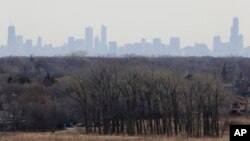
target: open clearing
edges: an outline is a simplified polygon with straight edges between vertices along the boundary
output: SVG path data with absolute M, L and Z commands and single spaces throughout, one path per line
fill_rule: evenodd
M 0 133 L 0 141 L 227 141 L 229 140 L 228 136 L 226 136 L 222 138 L 189 138 L 189 139 L 182 137 L 176 137 L 156 136 L 146 136 L 148 137 L 136 136 L 131 137 L 129 136 L 109 136 L 89 135 L 84 135 L 80 133 L 79 134 L 79 130 L 74 130 L 70 129 L 72 130 L 58 131 L 54 133 L 47 132 L 43 133 L 32 133 L 16 132 Z

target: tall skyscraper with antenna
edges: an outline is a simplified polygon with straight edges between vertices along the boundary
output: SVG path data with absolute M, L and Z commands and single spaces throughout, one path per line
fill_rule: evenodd
M 233 24 L 231 28 L 231 32 L 230 41 L 232 49 L 232 52 L 235 52 L 233 51 L 237 52 L 241 51 L 243 48 L 243 37 L 240 33 L 239 35 L 239 20 L 237 17 L 233 19 Z
M 16 36 L 15 27 L 12 25 L 8 27 L 8 37 L 7 46 L 10 47 L 14 47 L 16 42 Z

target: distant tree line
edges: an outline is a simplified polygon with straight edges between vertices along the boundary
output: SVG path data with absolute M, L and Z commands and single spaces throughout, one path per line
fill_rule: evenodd
M 250 77 L 248 71 L 250 70 L 249 59 L 245 58 L 231 58 L 191 57 L 182 58 L 180 57 L 164 57 L 160 58 L 140 57 L 108 58 L 90 58 L 75 56 L 70 56 L 66 57 L 34 57 L 30 58 L 20 57 L 9 57 L 0 59 L 0 131 L 50 131 L 56 129 L 63 129 L 70 120 L 83 125 L 85 133 L 106 134 L 104 135 L 115 134 L 140 135 L 154 134 L 171 136 L 180 135 L 200 137 L 201 136 L 219 136 L 225 118 L 228 114 L 232 88 L 238 90 L 237 93 L 248 95 L 248 89 Z M 229 90 L 224 84 L 232 86 Z

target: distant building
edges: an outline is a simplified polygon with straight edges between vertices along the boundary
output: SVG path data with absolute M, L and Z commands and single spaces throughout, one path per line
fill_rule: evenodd
M 109 52 L 112 54 L 116 54 L 117 52 L 118 47 L 117 49 L 117 43 L 113 41 L 114 42 L 109 42 Z
M 241 96 L 234 96 L 234 97 L 231 104 L 231 109 L 230 113 L 233 114 L 242 114 L 248 112 L 249 112 L 249 101 L 248 99 Z
M 32 48 L 33 45 L 33 41 L 31 40 L 26 40 L 25 45 L 26 48 Z
M 99 36 L 95 37 L 94 44 L 94 48 L 100 48 L 101 47 L 99 38 L 97 37 Z
M 206 56 L 210 55 L 210 51 L 207 45 L 203 43 L 195 43 L 194 46 L 188 46 L 183 49 L 184 51 L 184 55 L 187 56 Z
M 182 55 L 180 45 L 180 38 L 178 37 L 174 37 L 170 38 L 168 49 L 168 55 L 182 56 L 180 55 Z
M 74 45 L 73 46 L 79 49 L 83 49 L 82 48 L 84 45 L 84 39 L 75 39 L 73 43 Z
M 16 40 L 16 36 L 15 27 L 13 26 L 9 26 L 8 29 L 8 39 L 7 46 L 10 47 L 14 47 L 15 45 Z
M 88 26 L 85 30 L 85 37 L 86 47 L 89 48 L 93 48 L 93 28 L 89 27 Z
M 23 45 L 23 36 L 19 35 L 17 36 L 16 37 L 16 46 L 18 47 L 22 47 Z
M 243 48 L 243 37 L 240 33 L 239 35 L 239 22 L 238 18 L 234 18 L 233 20 L 233 24 L 231 28 L 231 32 L 230 41 L 232 47 L 232 51 L 236 51 L 238 54 Z
M 101 46 L 104 48 L 106 48 L 107 44 L 107 27 L 103 25 L 101 27 Z
M 172 37 L 171 39 L 170 37 L 169 47 L 174 50 L 179 50 L 180 48 L 180 38 L 178 37 Z
M 75 42 L 75 38 L 73 37 L 68 37 L 68 46 L 73 46 L 74 42 Z
M 39 37 L 38 36 L 37 43 L 36 47 L 42 47 L 42 39 L 43 38 Z
M 238 18 L 234 18 L 233 21 L 233 23 L 231 29 L 230 41 L 228 42 L 222 42 L 220 36 L 215 36 L 213 40 L 213 52 L 215 55 L 216 56 L 225 56 L 236 55 L 236 56 L 240 55 L 243 49 L 243 37 L 240 33 L 239 35 L 239 22 Z
M 162 45 L 161 39 L 159 38 L 154 38 L 153 41 L 153 46 L 156 47 L 161 47 Z

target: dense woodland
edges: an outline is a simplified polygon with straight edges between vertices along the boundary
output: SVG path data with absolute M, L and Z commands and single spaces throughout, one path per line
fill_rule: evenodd
M 85 133 L 108 134 L 116 134 L 139 135 L 153 134 L 173 136 L 178 135 L 193 136 L 197 137 L 204 136 L 218 136 L 222 133 L 223 122 L 229 113 L 230 101 L 233 94 L 249 95 L 250 77 L 250 59 L 246 58 L 236 58 L 232 57 L 228 58 L 196 57 L 165 57 L 153 58 L 135 57 L 113 58 L 94 58 L 77 56 L 61 57 L 34 57 L 9 57 L 0 59 L 0 130 L 5 131 L 46 131 L 50 130 L 63 129 L 67 121 L 73 121 L 77 123 L 85 129 Z

